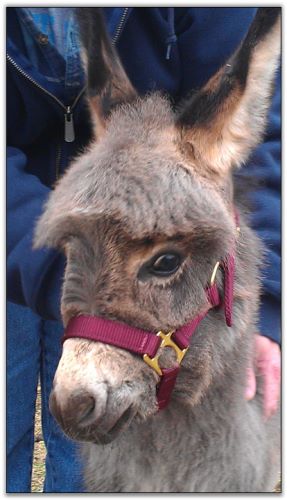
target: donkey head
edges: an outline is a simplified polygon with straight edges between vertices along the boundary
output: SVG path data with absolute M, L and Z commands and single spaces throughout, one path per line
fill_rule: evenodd
M 52 192 L 36 230 L 36 246 L 51 246 L 63 249 L 67 259 L 61 306 L 64 325 L 73 317 L 83 314 L 107 318 L 153 332 L 179 328 L 204 309 L 206 302 L 205 286 L 209 282 L 215 263 L 228 253 L 236 240 L 232 178 L 232 168 L 241 164 L 261 139 L 280 48 L 279 8 L 264 8 L 259 10 L 242 45 L 224 67 L 198 92 L 183 102 L 178 110 L 173 110 L 167 98 L 157 93 L 143 98 L 138 97 L 127 77 L 107 36 L 99 9 L 82 8 L 79 14 L 88 84 L 88 97 L 97 139 L 91 143 L 87 151 L 76 159 Z M 156 412 L 156 387 L 159 377 L 141 358 L 124 350 L 98 342 L 80 339 L 68 339 L 63 346 L 63 354 L 56 373 L 50 407 L 66 433 L 75 439 L 108 442 L 134 418 L 144 418 Z M 233 333 L 224 326 L 222 311 L 216 311 L 196 333 L 182 366 L 174 397 L 184 397 L 187 404 L 196 404 L 219 370 L 223 370 L 225 361 L 236 342 L 236 329 Z M 170 367 L 174 362 L 172 350 L 164 349 L 160 365 Z M 245 278 L 245 288 L 257 291 L 254 271 Z M 214 328 L 221 331 L 220 336 L 210 335 Z M 240 277 L 235 292 L 240 294 Z

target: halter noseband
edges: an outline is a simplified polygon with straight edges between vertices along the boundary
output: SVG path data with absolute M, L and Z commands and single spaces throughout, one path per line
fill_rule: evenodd
M 65 331 L 62 342 L 70 338 L 83 338 L 116 346 L 142 356 L 144 361 L 160 376 L 160 381 L 157 387 L 157 400 L 159 409 L 165 408 L 169 403 L 182 360 L 188 349 L 191 338 L 197 327 L 211 309 L 223 304 L 227 326 L 232 326 L 232 313 L 235 263 L 234 255 L 228 254 L 223 261 L 217 262 L 213 270 L 210 282 L 206 288 L 207 305 L 204 311 L 198 314 L 193 320 L 176 330 L 167 333 L 160 331 L 156 334 L 115 321 L 95 316 L 81 315 L 70 320 Z M 175 352 L 178 364 L 171 368 L 161 368 L 159 362 L 159 350 L 166 347 L 172 348 Z M 219 267 L 224 271 L 224 297 L 222 302 L 215 280 Z

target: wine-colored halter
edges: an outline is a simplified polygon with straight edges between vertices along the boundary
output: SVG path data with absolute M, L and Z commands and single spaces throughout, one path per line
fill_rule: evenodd
M 63 342 L 68 339 L 77 337 L 105 343 L 121 348 L 142 356 L 144 361 L 161 377 L 157 389 L 157 399 L 159 409 L 163 409 L 168 405 L 180 366 L 182 360 L 189 346 L 191 338 L 197 327 L 207 314 L 209 310 L 222 304 L 224 308 L 226 324 L 231 327 L 232 321 L 232 312 L 235 262 L 234 255 L 229 254 L 224 260 L 217 263 L 214 268 L 210 282 L 205 290 L 207 299 L 206 308 L 187 324 L 176 330 L 165 333 L 161 331 L 156 334 L 115 321 L 95 316 L 81 315 L 70 320 L 64 333 Z M 161 368 L 159 364 L 159 349 L 166 347 L 174 349 L 177 359 L 176 365 L 171 368 Z M 224 273 L 224 296 L 222 301 L 215 280 L 217 271 L 220 266 Z
M 165 408 L 169 403 L 182 360 L 188 350 L 191 338 L 197 327 L 205 317 L 210 309 L 223 305 L 226 324 L 232 327 L 232 315 L 234 288 L 235 262 L 235 249 L 234 252 L 227 255 L 225 259 L 218 261 L 214 267 L 211 277 L 210 282 L 205 289 L 207 304 L 204 310 L 188 323 L 176 330 L 168 332 L 159 331 L 158 333 L 150 332 L 121 323 L 117 321 L 94 316 L 82 315 L 72 318 L 69 322 L 65 330 L 62 342 L 70 338 L 83 338 L 116 346 L 142 356 L 144 361 L 160 376 L 160 381 L 157 387 L 157 400 L 159 409 Z M 166 347 L 172 348 L 176 353 L 177 362 L 173 368 L 161 368 L 159 362 L 159 350 Z M 224 295 L 222 300 L 215 280 L 219 267 L 224 272 Z M 238 212 L 234 209 L 234 215 L 237 233 L 240 232 Z

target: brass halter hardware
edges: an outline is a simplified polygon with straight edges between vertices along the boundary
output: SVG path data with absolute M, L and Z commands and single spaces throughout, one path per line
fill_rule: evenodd
M 156 334 L 163 339 L 159 347 L 159 348 L 170 347 L 175 351 L 177 359 L 177 363 L 180 364 L 188 349 L 189 348 L 180 349 L 178 345 L 173 341 L 171 337 L 174 332 L 174 330 L 167 333 L 160 331 Z M 152 359 L 148 354 L 143 354 L 143 360 L 160 376 L 162 376 L 162 371 L 159 365 L 159 358 L 160 354 L 156 354 Z
M 220 263 L 221 262 L 217 261 L 214 267 L 211 277 L 210 282 L 210 286 L 213 286 L 214 284 L 217 272 L 220 265 Z
M 157 336 L 161 337 L 162 341 L 159 347 L 159 349 L 167 347 L 171 347 L 175 351 L 178 365 L 180 365 L 188 349 L 188 347 L 184 349 L 180 349 L 178 345 L 173 341 L 171 337 L 175 330 L 172 330 L 167 333 L 160 331 L 157 334 Z M 159 359 L 160 355 L 159 352 L 152 358 L 147 354 L 143 354 L 143 359 L 147 365 L 148 365 L 160 376 L 162 376 L 162 370 L 159 364 Z M 217 261 L 213 269 L 212 274 L 210 280 L 210 286 L 214 285 L 217 273 L 220 266 L 220 261 Z M 237 227 L 238 232 L 241 230 Z

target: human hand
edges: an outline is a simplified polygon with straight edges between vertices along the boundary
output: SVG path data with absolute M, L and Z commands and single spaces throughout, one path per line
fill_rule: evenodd
M 274 413 L 278 407 L 280 392 L 281 366 L 281 360 L 280 349 L 277 343 L 259 334 L 255 334 L 255 341 L 254 364 L 263 378 L 263 395 L 264 415 L 267 420 Z M 247 374 L 247 383 L 245 391 L 245 397 L 248 401 L 254 398 L 256 391 L 256 381 L 254 367 L 249 367 Z

